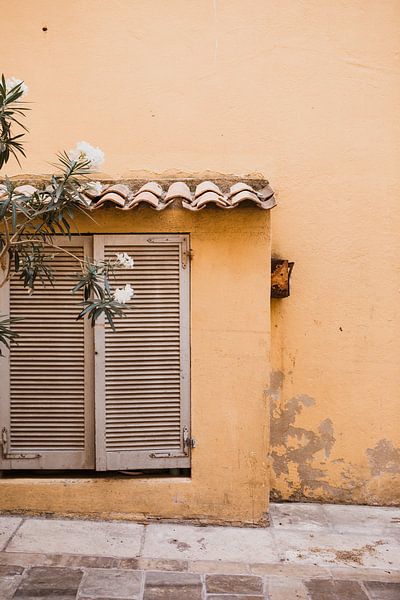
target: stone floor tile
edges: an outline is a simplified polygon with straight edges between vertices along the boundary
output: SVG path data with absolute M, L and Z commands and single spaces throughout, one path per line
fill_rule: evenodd
M 188 573 L 160 572 L 150 572 L 145 574 L 145 582 L 143 600 L 202 600 L 202 590 L 203 588 L 200 575 Z
M 321 505 L 310 503 L 283 503 L 281 504 L 275 503 L 270 505 L 269 514 L 272 526 L 278 529 L 299 529 L 307 531 L 317 531 L 326 530 L 329 526 L 328 520 L 322 509 Z
M 100 556 L 87 556 L 67 554 L 68 555 L 47 555 L 45 563 L 46 566 L 59 566 L 74 567 L 97 568 L 132 569 L 138 571 L 138 558 L 131 559 Z
M 75 554 L 114 557 L 135 557 L 139 554 L 143 525 L 133 523 L 94 521 L 29 519 L 24 522 L 7 547 L 7 552 L 22 552 L 68 554 Z
M 213 575 L 207 575 L 205 580 L 207 593 L 222 594 L 262 594 L 263 590 L 263 582 L 261 577 L 246 575 L 221 575 L 215 574 Z
M 142 570 L 155 571 L 174 571 L 179 572 L 188 571 L 188 562 L 183 560 L 152 559 L 140 558 L 138 562 L 138 568 Z
M 210 594 L 212 595 L 207 595 L 207 600 L 263 600 L 265 596 L 261 595 L 243 595 L 221 594 L 223 595 L 215 594 Z
M 392 570 L 400 569 L 400 549 L 397 541 L 386 536 L 372 535 L 368 536 L 355 533 L 346 535 L 342 534 L 325 532 L 310 532 L 291 530 L 289 536 L 287 531 L 281 530 L 274 530 L 274 537 L 279 551 L 284 560 L 292 563 L 305 564 L 312 564 L 325 567 L 341 567 L 348 566 Z
M 39 566 L 82 567 L 103 568 L 134 569 L 139 570 L 138 565 L 139 559 L 135 558 L 121 558 L 97 556 L 66 554 L 45 554 L 31 553 L 9 552 L 0 552 L 0 565 L 18 565 L 24 567 Z
M 372 581 L 393 582 L 400 583 L 400 571 L 398 570 L 368 569 L 360 566 L 354 567 L 349 568 L 333 567 L 329 570 L 332 579 L 342 579 L 362 581 L 368 580 Z M 315 576 L 313 573 L 312 575 L 313 579 Z
M 0 577 L 10 577 L 22 574 L 24 568 L 20 566 L 12 565 L 0 565 Z
M 19 566 L 11 565 L 0 565 L 0 600 L 10 600 L 13 596 L 22 578 L 22 575 L 24 571 L 23 567 Z
M 12 599 L 21 579 L 21 575 L 16 577 L 0 577 L 0 596 L 1 600 L 10 600 Z
M 145 579 L 145 585 L 148 586 L 175 585 L 187 585 L 196 586 L 201 585 L 201 578 L 199 574 L 178 572 L 162 572 L 154 571 L 152 572 L 147 572 Z
M 339 533 L 348 534 L 354 532 L 354 533 L 369 534 L 373 533 L 382 535 L 386 534 L 393 535 L 400 532 L 400 508 L 359 506 L 337 505 L 321 505 L 321 509 L 333 530 Z
M 287 577 L 282 578 L 278 577 L 274 577 L 267 580 L 268 600 L 308 600 L 308 596 L 306 588 L 301 580 Z
M 16 565 L 24 567 L 38 566 L 42 566 L 46 565 L 47 556 L 45 554 L 27 553 L 16 553 L 0 552 L 0 565 Z
M 230 574 L 245 575 L 250 573 L 249 565 L 246 563 L 234 562 L 212 561 L 203 561 L 193 561 L 189 562 L 188 569 L 191 572 L 199 573 L 220 574 Z
M 318 579 L 313 579 L 304 583 L 309 593 L 311 600 L 369 600 L 366 594 L 358 582 L 350 581 L 341 581 Z
M 0 516 L 0 551 L 4 549 L 7 543 L 12 535 L 16 530 L 21 523 L 22 519 L 18 517 L 6 516 Z
M 89 569 L 82 581 L 79 590 L 80 597 L 99 598 L 128 598 L 134 600 L 139 599 L 141 590 L 142 573 L 138 571 L 134 571 L 110 569 Z
M 18 587 L 13 599 L 18 600 L 55 600 L 75 600 L 78 588 L 83 574 L 81 570 L 64 568 L 52 567 L 48 568 L 44 567 L 32 567 L 29 571 Z
M 174 559 L 223 561 L 232 562 L 275 562 L 278 558 L 270 528 L 260 529 L 229 527 L 199 527 L 184 525 L 160 524 L 152 524 L 147 527 L 143 555 L 147 557 L 156 557 Z
M 400 600 L 400 582 L 385 582 L 369 581 L 365 581 L 364 585 L 369 595 L 371 600 Z
M 284 562 L 277 563 L 263 564 L 254 563 L 249 565 L 250 573 L 263 576 L 276 576 L 298 578 L 304 578 L 319 577 L 328 578 L 331 576 L 328 568 L 324 567 L 316 566 L 313 564 L 304 564 Z

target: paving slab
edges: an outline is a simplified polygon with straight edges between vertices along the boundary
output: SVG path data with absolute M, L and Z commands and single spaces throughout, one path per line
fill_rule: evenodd
M 369 595 L 371 600 L 400 600 L 400 582 L 387 582 L 367 581 L 363 583 Z
M 87 554 L 96 556 L 119 557 L 135 557 L 139 555 L 143 530 L 143 525 L 133 523 L 60 520 L 29 519 L 24 522 L 7 547 L 6 552 L 44 553 L 65 554 Z
M 19 566 L 9 565 L 0 565 L 0 596 L 1 600 L 11 600 L 22 578 L 23 571 L 23 567 Z
M 141 572 L 137 572 L 124 570 L 106 569 L 90 569 L 83 579 L 80 585 L 78 598 L 95 598 L 120 599 L 125 598 L 131 600 L 136 600 L 140 598 L 142 581 L 143 576 Z
M 264 596 L 256 595 L 258 596 L 252 596 L 254 595 L 249 596 L 248 594 L 242 595 L 244 594 L 211 594 L 207 596 L 207 600 L 263 600 Z
M 20 582 L 21 577 L 0 577 L 0 596 L 1 600 L 12 600 Z
M 177 572 L 192 571 L 192 570 L 188 568 L 188 562 L 183 560 L 174 560 L 151 558 L 153 559 L 144 558 L 140 558 L 138 562 L 138 568 L 145 571 L 173 571 Z
M 155 557 L 175 559 L 221 561 L 234 562 L 274 562 L 278 560 L 278 556 L 274 548 L 274 543 L 270 528 L 260 529 L 229 527 L 200 527 L 180 525 L 159 524 L 148 526 L 146 531 L 143 557 Z
M 400 533 L 400 512 L 399 508 L 382 507 L 329 505 L 321 505 L 320 508 L 332 530 L 341 533 L 357 533 L 364 534 L 377 533 L 382 535 L 388 532 L 392 537 Z
M 83 574 L 81 570 L 64 568 L 57 568 L 33 567 L 28 572 L 26 576 L 21 582 L 16 592 L 12 598 L 16 600 L 75 600 L 78 588 Z
M 361 581 L 372 581 L 393 582 L 400 583 L 400 570 L 380 569 L 375 568 L 371 569 L 359 566 L 345 567 L 344 568 L 333 565 L 330 571 L 330 575 L 334 580 L 343 579 L 351 579 Z M 314 572 L 311 576 L 315 577 Z
M 362 586 L 358 582 L 350 581 L 338 581 L 330 580 L 316 579 L 305 582 L 305 585 L 308 591 L 311 600 L 369 600 L 369 599 Z
M 73 567 L 114 568 L 123 569 L 127 568 L 132 569 L 139 569 L 138 565 L 141 559 L 135 558 L 107 557 L 73 554 L 47 554 L 23 552 L 0 552 L 0 565 L 19 565 L 23 567 L 36 566 L 62 566 Z
M 317 504 L 295 503 L 297 504 L 280 503 L 270 504 L 270 510 L 269 514 L 272 526 L 278 529 L 299 529 L 307 531 L 319 531 L 326 530 L 329 526 L 328 516 L 324 513 L 321 505 Z
M 263 591 L 263 581 L 261 577 L 246 575 L 216 575 L 207 575 L 205 579 L 206 589 L 206 593 L 223 594 L 245 594 L 262 595 Z
M 0 565 L 0 578 L 4 578 L 13 577 L 17 575 L 21 575 L 23 571 L 24 570 L 22 566 L 12 565 Z
M 203 587 L 200 575 L 188 573 L 158 572 L 150 572 L 145 574 L 145 582 L 143 600 L 202 600 L 202 591 Z
M 268 595 L 268 600 L 310 600 L 306 589 L 303 583 L 300 579 L 284 578 L 277 577 L 269 579 L 267 583 Z
M 322 567 L 315 564 L 306 564 L 292 563 L 282 560 L 277 563 L 264 563 L 266 564 L 254 563 L 249 565 L 250 573 L 267 576 L 300 578 L 319 577 L 328 578 L 331 576 L 330 571 L 327 567 Z
M 349 535 L 321 532 L 310 533 L 303 531 L 292 530 L 289 535 L 283 530 L 274 532 L 274 537 L 283 560 L 296 564 L 313 564 L 326 567 L 341 566 L 357 566 L 378 569 L 400 569 L 400 545 L 395 539 L 384 536 L 374 535 L 367 536 L 354 533 Z
M 6 516 L 0 516 L 0 551 L 4 549 L 7 543 L 22 521 L 22 519 L 18 517 Z
M 241 575 L 250 574 L 250 565 L 246 563 L 240 562 L 205 561 L 197 560 L 199 561 L 190 561 L 188 564 L 188 571 L 198 573 L 223 574 L 234 574 Z

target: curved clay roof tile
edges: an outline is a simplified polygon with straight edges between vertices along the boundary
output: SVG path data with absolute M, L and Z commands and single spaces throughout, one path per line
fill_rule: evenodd
M 132 195 L 136 196 L 142 192 L 149 192 L 155 195 L 157 198 L 162 199 L 164 195 L 164 193 L 163 189 L 159 183 L 153 181 L 149 182 L 148 182 L 142 186 L 140 188 L 137 192 Z
M 97 209 L 108 203 L 114 204 L 119 209 L 129 210 L 143 203 L 158 211 L 162 210 L 175 200 L 180 200 L 183 208 L 194 211 L 203 210 L 208 204 L 213 204 L 218 207 L 226 209 L 231 209 L 246 201 L 250 201 L 262 209 L 272 209 L 276 204 L 273 191 L 266 181 L 254 180 L 255 187 L 264 185 L 263 189 L 255 189 L 246 182 L 237 182 L 231 186 L 228 193 L 224 194 L 216 183 L 209 181 L 200 182 L 193 193 L 185 181 L 176 181 L 170 184 L 166 193 L 158 182 L 150 181 L 141 186 L 138 190 L 134 191 L 135 182 L 110 184 L 105 181 L 103 190 L 98 194 L 95 189 L 86 188 L 82 194 L 82 203 L 92 209 Z M 31 195 L 39 189 L 31 185 L 21 185 L 15 189 L 22 194 Z M 7 196 L 7 189 L 4 184 L 0 184 L 0 199 Z M 45 189 L 51 192 L 53 188 L 50 184 Z
M 126 205 L 125 209 L 128 210 L 137 206 L 141 203 L 145 203 L 158 210 L 164 209 L 164 204 L 160 198 L 155 194 L 152 191 L 144 190 L 143 189 L 136 194 L 135 194 L 128 204 Z
M 27 184 L 26 185 L 16 186 L 18 187 L 14 188 L 14 192 L 15 192 L 22 195 L 30 197 L 31 196 L 37 192 L 37 188 L 31 185 Z
M 262 202 L 259 197 L 254 190 L 250 191 L 246 189 L 233 195 L 230 199 L 230 204 L 232 208 L 239 205 L 242 202 L 247 201 L 251 201 L 260 206 Z
M 102 194 L 97 202 L 92 202 L 91 207 L 93 209 L 99 208 L 105 204 L 110 202 L 120 208 L 124 207 L 126 202 L 125 198 L 119 194 L 109 189 L 104 193 Z
M 235 195 L 241 192 L 246 191 L 256 193 L 253 187 L 243 182 L 239 182 L 234 184 L 230 187 L 230 190 L 227 196 L 230 198 Z
M 195 194 L 194 195 L 196 199 L 198 198 L 205 193 L 210 192 L 212 192 L 222 197 L 223 197 L 223 194 L 219 187 L 213 182 L 211 181 L 206 181 L 202 182 L 196 186 Z
M 220 195 L 214 191 L 207 191 L 202 193 L 200 197 L 195 201 L 194 206 L 198 209 L 202 209 L 208 204 L 215 204 L 223 208 L 227 207 L 228 205 L 224 197 Z
M 169 187 L 164 200 L 170 200 L 180 198 L 184 199 L 192 203 L 192 195 L 190 189 L 186 183 L 182 182 L 173 182 Z

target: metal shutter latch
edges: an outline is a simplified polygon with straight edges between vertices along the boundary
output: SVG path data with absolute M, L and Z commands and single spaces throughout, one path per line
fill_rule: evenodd
M 174 452 L 156 452 L 149 455 L 150 458 L 174 458 L 188 456 L 190 449 L 196 448 L 196 440 L 189 436 L 189 429 L 185 426 L 182 432 L 183 450 L 183 454 Z
M 27 453 L 9 453 L 8 450 L 8 441 L 9 443 L 8 432 L 5 426 L 2 430 L 1 442 L 2 446 L 2 453 L 3 459 L 10 459 L 14 460 L 25 459 L 36 459 L 41 457 L 41 454 Z

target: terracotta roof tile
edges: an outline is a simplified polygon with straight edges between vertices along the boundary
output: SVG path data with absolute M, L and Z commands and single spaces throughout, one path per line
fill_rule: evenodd
M 219 196 L 223 197 L 223 194 L 219 187 L 214 183 L 210 181 L 206 181 L 199 183 L 196 187 L 194 195 L 196 199 L 200 197 L 200 196 L 208 192 L 210 192 L 214 193 Z
M 192 200 L 192 195 L 189 187 L 186 183 L 182 182 L 173 182 L 169 187 L 165 197 L 166 200 L 175 199 L 183 199 L 189 202 L 193 201 Z
M 85 188 L 82 193 L 86 205 L 92 210 L 101 208 L 106 205 L 114 205 L 117 209 L 130 210 L 141 205 L 146 205 L 158 211 L 163 210 L 172 203 L 180 203 L 183 208 L 193 211 L 203 210 L 210 205 L 228 210 L 236 207 L 243 203 L 253 204 L 263 209 L 271 209 L 276 203 L 273 191 L 265 180 L 250 180 L 252 184 L 244 181 L 237 181 L 228 188 L 226 179 L 222 180 L 220 185 L 212 181 L 194 181 L 189 179 L 185 181 L 168 180 L 159 182 L 153 181 L 134 181 L 130 180 L 123 183 L 102 182 L 103 189 L 98 190 L 95 186 Z M 26 184 L 15 187 L 15 192 L 30 196 L 39 188 Z M 6 195 L 6 187 L 0 183 L 0 199 Z

